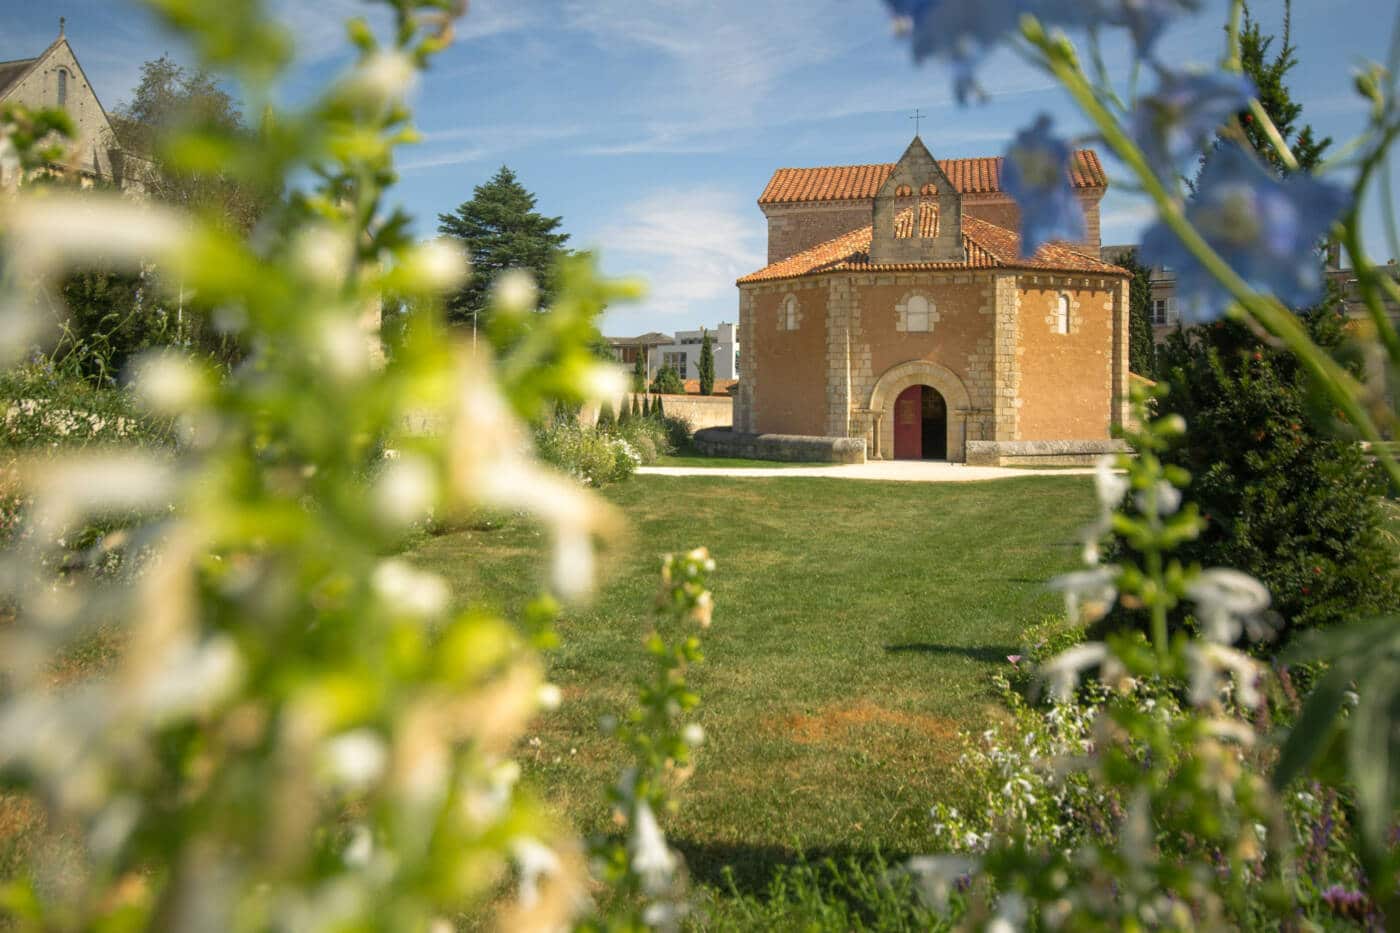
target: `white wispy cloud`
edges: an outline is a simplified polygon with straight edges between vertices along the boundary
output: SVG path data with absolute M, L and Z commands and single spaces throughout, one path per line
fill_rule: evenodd
M 303 64 L 313 64 L 350 55 L 353 51 L 347 39 L 345 22 L 356 17 L 365 17 L 379 35 L 386 35 L 393 19 L 385 6 L 367 4 L 362 0 L 281 0 L 275 7 L 274 14 L 292 33 L 296 46 L 298 60 Z M 466 16 L 459 21 L 456 33 L 458 41 L 474 39 L 522 30 L 538 25 L 542 15 L 538 5 L 530 5 L 514 0 L 473 0 Z
M 648 297 L 639 305 L 626 308 L 626 317 L 633 321 L 647 320 L 654 329 L 672 328 L 709 318 L 735 295 L 734 280 L 762 265 L 765 252 L 761 219 L 756 219 L 751 200 L 732 191 L 709 187 L 660 189 L 623 206 L 615 218 L 594 237 L 611 269 L 644 276 L 652 283 Z
M 484 123 L 479 125 L 450 127 L 423 131 L 423 143 L 407 150 L 406 158 L 400 165 L 400 171 L 410 172 L 490 160 L 539 144 L 568 139 L 582 134 L 585 128 L 572 124 L 501 125 Z

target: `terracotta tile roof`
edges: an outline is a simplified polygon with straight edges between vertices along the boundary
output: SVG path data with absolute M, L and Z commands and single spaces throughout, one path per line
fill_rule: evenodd
M 777 262 L 738 280 L 738 285 L 789 279 L 831 272 L 885 272 L 996 269 L 1030 270 L 1127 276 L 1126 270 L 1083 254 L 1067 246 L 1052 244 L 1044 245 L 1032 258 L 1024 259 L 1019 256 L 1019 236 L 1013 232 L 974 217 L 963 216 L 962 229 L 966 257 L 965 261 L 886 264 L 872 264 L 869 258 L 873 227 L 864 227 Z
M 895 168 L 895 163 L 805 168 L 781 168 L 775 172 L 759 199 L 758 204 L 775 204 L 839 200 L 871 200 Z M 962 195 L 1000 193 L 1001 156 L 963 159 L 940 160 L 939 165 Z M 1107 187 L 1107 178 L 1097 155 L 1093 150 L 1077 150 L 1068 171 L 1073 187 L 1086 189 Z
M 724 380 L 715 379 L 713 387 L 712 395 L 716 397 L 730 397 L 738 383 L 737 379 Z M 700 395 L 699 379 L 690 379 L 683 382 L 687 395 Z

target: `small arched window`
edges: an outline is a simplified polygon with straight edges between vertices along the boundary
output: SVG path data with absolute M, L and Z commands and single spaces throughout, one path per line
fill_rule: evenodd
M 913 295 L 907 300 L 905 315 L 905 329 L 909 332 L 928 332 L 931 328 L 931 305 L 927 298 L 921 295 Z
M 938 189 L 936 183 L 927 183 L 922 186 L 920 194 L 923 196 L 936 196 L 938 193 Z
M 912 196 L 912 188 L 908 185 L 898 185 L 894 196 L 903 198 Z
M 779 330 L 798 330 L 798 303 L 795 295 L 787 295 L 779 309 Z
M 1068 334 L 1070 330 L 1070 301 L 1067 295 L 1061 294 L 1057 298 L 1055 309 L 1054 326 L 1055 332 L 1059 334 Z
M 68 85 L 68 70 L 60 68 L 57 74 L 57 105 L 60 109 L 66 106 Z

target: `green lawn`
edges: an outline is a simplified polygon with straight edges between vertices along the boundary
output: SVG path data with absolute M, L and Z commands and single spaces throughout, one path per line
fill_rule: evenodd
M 550 655 L 551 677 L 565 689 L 565 705 L 540 723 L 539 744 L 521 748 L 531 781 L 585 831 L 607 829 L 604 787 L 616 777 L 621 759 L 596 726 L 601 715 L 624 711 L 643 666 L 641 642 L 650 618 L 658 553 L 706 544 L 716 559 L 714 624 L 705 637 L 707 661 L 692 677 L 703 699 L 699 715 L 709 737 L 675 814 L 664 825 L 700 881 L 715 883 L 724 864 L 734 865 L 742 887 L 751 890 L 799 849 L 811 855 L 909 852 L 921 848 L 930 802 L 958 795 L 959 732 L 982 729 L 997 714 L 988 678 L 1017 649 L 1020 630 L 1059 608 L 1043 581 L 1077 564 L 1076 531 L 1090 519 L 1094 501 L 1087 477 L 1032 477 L 984 483 L 934 485 L 855 482 L 832 479 L 746 479 L 640 476 L 608 491 L 636 531 L 613 561 L 611 579 L 591 608 L 569 612 L 559 625 L 562 646 Z M 468 530 L 433 538 L 413 557 L 451 579 L 461 594 L 506 593 L 510 609 L 532 594 L 544 542 L 535 528 L 511 523 L 492 531 Z

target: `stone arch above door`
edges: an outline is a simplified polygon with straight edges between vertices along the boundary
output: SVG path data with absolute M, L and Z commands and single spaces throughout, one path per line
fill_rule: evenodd
M 947 449 L 949 461 L 965 461 L 966 420 L 971 404 L 969 395 L 960 378 L 948 368 L 928 361 L 916 360 L 898 364 L 885 371 L 876 382 L 868 401 L 872 436 L 866 438 L 871 457 L 890 460 L 893 456 L 894 430 L 894 400 L 907 388 L 917 385 L 929 385 L 942 395 L 947 406 Z

